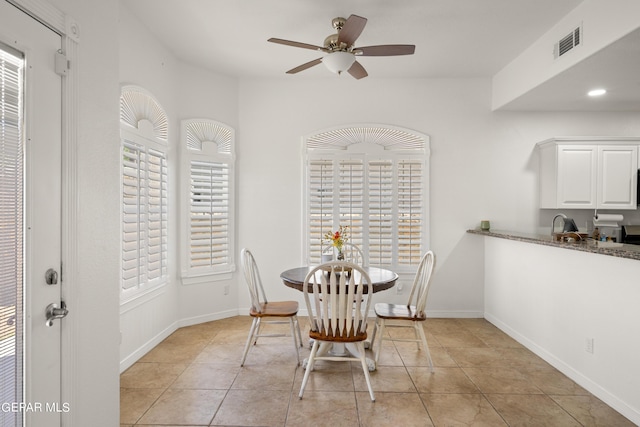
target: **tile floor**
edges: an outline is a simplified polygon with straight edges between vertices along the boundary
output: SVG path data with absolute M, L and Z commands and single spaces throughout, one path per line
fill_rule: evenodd
M 436 373 L 430 374 L 425 358 L 414 343 L 384 342 L 378 368 L 371 376 L 376 402 L 370 401 L 361 367 L 356 363 L 318 362 L 301 401 L 298 394 L 304 370 L 297 366 L 291 337 L 263 339 L 250 351 L 244 367 L 238 366 L 251 321 L 248 316 L 240 316 L 179 329 L 121 375 L 121 426 L 468 426 L 634 426 L 631 422 L 483 319 L 429 319 L 425 325 Z M 300 318 L 305 347 L 301 351 L 301 359 L 309 354 L 306 318 Z M 398 334 L 400 330 L 388 328 L 391 333 Z

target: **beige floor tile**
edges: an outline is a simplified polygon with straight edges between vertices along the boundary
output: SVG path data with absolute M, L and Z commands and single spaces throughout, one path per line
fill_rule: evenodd
M 124 388 L 168 388 L 186 368 L 188 364 L 180 363 L 176 364 L 172 363 L 159 363 L 137 362 L 125 371 L 120 377 L 120 385 Z
M 243 352 L 243 346 L 235 344 L 229 344 L 223 345 L 210 343 L 205 347 L 203 349 L 194 360 L 194 363 L 211 363 L 231 365 L 239 367 Z
M 378 364 L 381 366 L 404 366 L 404 362 L 394 344 L 394 343 L 388 341 L 384 341 L 381 345 L 380 351 L 380 355 L 378 357 Z M 375 349 L 373 350 L 378 351 L 378 342 L 374 343 Z
M 592 395 L 578 396 L 549 396 L 583 425 L 590 427 L 633 427 L 635 424 Z
M 140 420 L 138 424 L 160 424 L 164 425 L 168 424 L 185 425 L 208 425 L 211 421 L 227 392 L 226 390 L 201 390 L 167 389 L 156 402 L 143 416 Z
M 503 355 L 493 348 L 485 347 L 481 348 L 448 348 L 447 351 L 451 358 L 461 367 L 497 367 L 504 366 L 505 361 Z
M 528 378 L 516 369 L 508 368 L 493 368 L 462 368 L 475 385 L 484 393 L 539 394 L 543 392 Z
M 294 364 L 288 364 L 286 365 L 263 365 L 257 366 L 247 365 L 240 370 L 231 388 L 248 390 L 255 389 L 257 384 L 261 390 L 270 390 L 291 391 L 293 386 L 297 368 Z
M 401 367 L 379 366 L 374 372 L 370 372 L 370 378 L 373 390 L 376 392 L 416 393 L 416 388 L 405 367 Z M 353 377 L 356 391 L 368 391 L 365 377 L 362 369 L 357 369 L 353 368 Z
M 393 426 L 414 427 L 428 427 L 433 426 L 431 419 L 423 403 L 417 393 L 396 393 L 376 392 L 376 402 L 371 401 L 368 392 L 356 392 L 356 396 L 360 426 L 363 427 L 389 427 Z
M 519 371 L 522 373 L 528 378 L 541 390 L 545 393 L 551 395 L 589 395 L 590 393 L 560 372 L 554 369 L 542 368 L 544 369 L 528 369 Z
M 461 368 L 436 368 L 435 372 L 431 373 L 428 367 L 408 367 L 407 369 L 419 393 L 480 393 L 478 389 Z
M 174 341 L 169 337 L 142 357 L 139 361 L 144 362 L 175 363 L 191 363 L 205 347 L 207 342 L 203 340 L 185 343 L 185 342 Z
M 425 351 L 422 349 L 418 349 L 415 343 L 397 342 L 396 346 L 405 366 L 428 366 L 428 360 Z M 439 367 L 457 367 L 458 365 L 451 357 L 447 349 L 439 346 L 432 346 L 428 340 L 429 350 L 434 366 Z
M 152 405 L 164 391 L 164 388 L 158 388 L 152 389 L 148 388 L 144 389 L 139 388 L 133 389 L 121 388 L 120 393 L 120 424 L 135 424 L 140 418 Z
M 355 392 L 351 363 L 341 362 L 317 361 L 313 370 L 310 374 L 305 389 L 305 393 L 313 391 L 326 391 Z M 296 372 L 293 388 L 295 397 L 299 391 L 306 371 L 300 367 Z
M 326 427 L 357 427 L 359 424 L 356 406 L 355 393 L 342 392 L 336 391 L 314 391 L 306 390 L 303 399 L 298 399 L 295 394 L 291 399 L 285 426 L 298 427 L 303 426 Z
M 226 390 L 230 388 L 241 369 L 239 365 L 233 367 L 221 364 L 198 363 L 194 363 L 185 369 L 171 386 L 171 388 L 184 389 L 211 389 Z
M 479 338 L 469 331 L 463 330 L 459 330 L 459 331 L 442 334 L 433 332 L 435 337 L 441 346 L 448 348 L 453 347 L 476 348 L 487 347 L 487 345 Z
M 581 426 L 578 422 L 555 402 L 546 395 L 518 395 L 490 394 L 486 397 L 491 403 L 499 414 L 503 417 L 510 426 L 553 427 L 566 427 Z
M 424 401 L 435 426 L 462 426 L 489 427 L 508 426 L 483 395 L 479 394 L 422 394 L 421 396 Z
M 290 391 L 283 391 L 263 390 L 259 388 L 255 390 L 230 390 L 222 403 L 213 420 L 211 425 L 216 426 L 283 426 L 285 422 L 289 405 Z

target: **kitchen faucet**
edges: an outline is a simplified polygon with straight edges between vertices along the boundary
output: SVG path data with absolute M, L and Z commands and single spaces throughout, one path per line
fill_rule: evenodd
M 561 213 L 559 214 L 558 214 L 553 217 L 551 229 L 551 234 L 553 237 L 554 233 L 555 222 L 558 217 L 562 217 L 564 219 L 562 220 L 567 219 L 567 216 Z

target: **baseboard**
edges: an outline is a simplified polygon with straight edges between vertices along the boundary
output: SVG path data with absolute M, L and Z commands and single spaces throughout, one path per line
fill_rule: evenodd
M 595 382 L 581 373 L 577 371 L 571 366 L 559 359 L 549 352 L 510 327 L 499 319 L 489 313 L 484 314 L 485 319 L 497 327 L 565 375 L 634 423 L 640 426 L 640 412 L 615 396 Z
M 208 322 L 222 319 L 239 315 L 239 310 L 235 309 L 220 312 L 207 314 L 206 315 L 196 316 L 180 320 L 178 323 L 179 327 L 185 327 Z M 248 315 L 248 310 L 246 312 Z
M 178 322 L 174 322 L 169 326 L 162 331 L 133 352 L 124 358 L 120 363 L 120 373 L 124 372 L 127 369 L 131 366 L 161 342 L 178 329 Z

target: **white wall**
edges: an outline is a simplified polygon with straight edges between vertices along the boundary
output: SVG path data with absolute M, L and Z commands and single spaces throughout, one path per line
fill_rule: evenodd
M 495 238 L 472 236 L 485 243 L 485 314 L 488 319 L 575 381 L 634 422 L 640 425 L 640 396 L 638 389 L 640 343 L 637 339 L 637 326 L 640 322 L 640 312 L 637 307 L 640 296 L 637 278 L 640 273 L 640 261 Z M 586 339 L 594 339 L 593 354 L 586 351 Z

